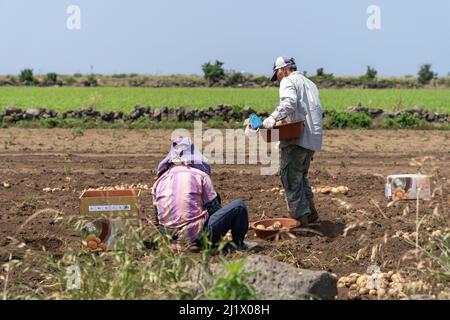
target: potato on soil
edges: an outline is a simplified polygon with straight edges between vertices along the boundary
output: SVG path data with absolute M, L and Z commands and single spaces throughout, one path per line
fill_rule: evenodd
M 366 275 L 362 275 L 358 277 L 356 283 L 359 287 L 361 287 L 363 283 L 367 283 L 368 276 Z
M 365 295 L 369 293 L 369 289 L 366 287 L 361 287 L 359 290 L 359 294 L 361 295 Z
M 347 295 L 350 300 L 355 300 L 359 298 L 359 292 L 356 290 L 350 290 Z
M 331 191 L 331 187 L 324 187 L 320 189 L 320 192 L 323 194 L 329 194 Z
M 281 222 L 278 221 L 274 223 L 273 226 L 274 229 L 278 229 L 282 228 L 282 226 Z
M 89 234 L 86 238 L 86 242 L 92 241 L 96 241 L 97 238 L 95 234 Z
M 347 194 L 349 190 L 349 188 L 345 186 L 340 186 L 336 188 L 338 192 L 343 194 Z
M 384 298 L 386 295 L 386 290 L 383 288 L 379 288 L 377 291 L 377 295 L 379 299 Z
M 88 241 L 87 243 L 87 247 L 92 250 L 94 250 L 98 248 L 98 245 L 96 241 Z

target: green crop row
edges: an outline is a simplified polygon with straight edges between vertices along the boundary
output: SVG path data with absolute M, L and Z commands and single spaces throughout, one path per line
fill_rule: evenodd
M 136 105 L 156 107 L 177 107 L 181 106 L 199 108 L 215 107 L 220 104 L 227 104 L 241 107 L 250 106 L 259 111 L 271 111 L 278 103 L 278 90 L 274 88 L 257 88 L 253 89 L 245 88 L 130 88 L 122 87 L 118 88 L 104 87 L 89 88 L 67 87 L 49 87 L 45 88 L 27 87 L 0 87 L 0 111 L 9 106 L 25 108 L 50 108 L 57 111 L 64 111 L 89 107 L 99 110 L 122 111 L 129 112 Z M 328 110 L 345 111 L 348 107 L 360 104 L 369 107 L 391 110 L 400 110 L 415 107 L 420 107 L 439 112 L 450 112 L 450 90 L 438 89 L 321 89 L 320 93 L 323 109 Z

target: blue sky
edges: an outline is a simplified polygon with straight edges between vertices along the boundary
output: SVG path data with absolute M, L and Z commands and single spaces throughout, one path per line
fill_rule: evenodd
M 218 59 L 225 62 L 225 68 L 257 74 L 270 74 L 273 61 L 280 54 L 294 55 L 300 69 L 313 73 L 320 67 L 337 75 L 358 75 L 364 73 L 367 65 L 375 67 L 381 76 L 415 75 L 420 64 L 428 62 L 433 64 L 433 71 L 446 76 L 450 70 L 450 0 L 413 1 L 401 0 L 344 0 L 340 1 L 310 0 L 229 0 L 225 1 L 211 0 L 131 0 L 127 1 L 109 0 L 0 0 L 0 74 L 17 74 L 23 67 L 31 67 L 38 73 L 56 72 L 61 73 L 89 73 L 91 64 L 95 73 L 190 74 L 201 74 L 201 63 Z M 66 10 L 69 5 L 78 5 L 81 10 L 81 30 L 68 30 L 66 26 L 67 15 Z M 367 7 L 373 4 L 381 8 L 381 30 L 369 30 L 365 24 L 369 16 L 366 12 Z

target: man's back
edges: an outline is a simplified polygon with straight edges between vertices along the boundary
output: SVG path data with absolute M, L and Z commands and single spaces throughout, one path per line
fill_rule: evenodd
M 304 120 L 305 127 L 300 140 L 282 141 L 280 145 L 283 147 L 292 144 L 297 144 L 309 150 L 317 151 L 321 150 L 323 130 L 323 112 L 317 86 L 310 80 L 297 71 L 295 71 L 281 81 L 280 86 L 280 99 L 281 101 L 285 100 L 295 104 L 294 111 L 286 120 L 291 121 Z
M 187 166 L 182 165 L 172 167 L 159 178 L 152 187 L 153 200 L 158 212 L 158 219 L 160 224 L 167 228 L 181 229 L 180 237 L 187 240 L 193 241 L 199 234 L 205 222 L 208 218 L 208 213 L 204 205 L 214 199 L 217 195 L 213 187 L 210 177 L 205 173 L 197 169 Z

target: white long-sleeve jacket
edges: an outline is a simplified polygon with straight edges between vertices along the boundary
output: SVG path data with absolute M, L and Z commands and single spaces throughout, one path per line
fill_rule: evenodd
M 271 115 L 277 121 L 284 119 L 288 121 L 293 121 L 304 120 L 304 129 L 302 135 L 299 140 L 285 141 L 280 141 L 280 147 L 282 148 L 290 144 L 296 144 L 310 150 L 317 151 L 321 150 L 323 131 L 323 112 L 317 87 L 313 82 L 297 71 L 282 79 L 279 90 L 280 100 L 279 105 Z

